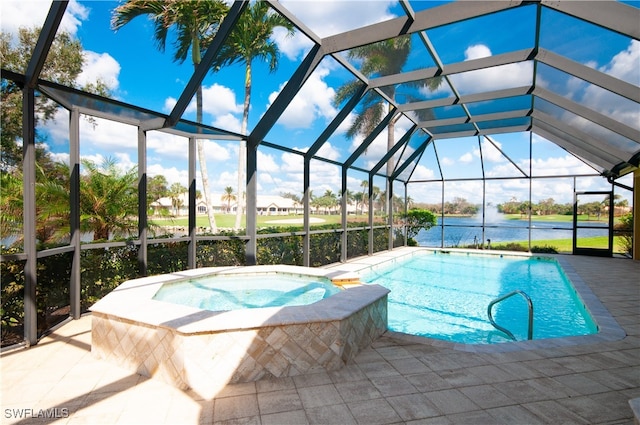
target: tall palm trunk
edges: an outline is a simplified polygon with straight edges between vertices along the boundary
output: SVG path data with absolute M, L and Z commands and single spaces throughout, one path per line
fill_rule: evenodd
M 395 143 L 395 124 L 398 119 L 394 117 L 389 123 L 387 127 L 387 136 L 388 140 L 387 147 L 387 152 L 389 152 L 393 147 Z M 389 180 L 387 177 L 386 182 L 386 193 L 387 199 L 386 203 L 387 215 L 390 215 L 391 202 L 390 195 L 392 191 L 390 189 Z M 395 166 L 394 161 L 392 156 L 387 162 L 387 176 L 391 176 L 393 172 Z M 388 106 L 388 113 L 391 112 L 392 106 L 390 103 Z
M 240 142 L 238 157 L 238 174 L 237 207 L 235 223 L 234 227 L 236 230 L 240 228 L 244 205 L 245 205 L 245 196 L 244 198 L 245 186 L 246 148 L 246 140 L 242 139 Z M 245 135 L 248 127 L 248 120 L 251 92 L 251 86 L 252 82 L 251 73 L 251 65 L 250 61 L 247 61 L 245 73 L 245 91 L 243 116 L 241 128 L 241 133 Z
M 217 227 L 210 198 L 211 195 L 209 186 L 208 173 L 206 163 L 206 159 L 204 151 L 204 141 L 198 138 L 196 142 L 197 146 L 198 159 L 200 164 L 201 177 L 203 190 L 209 225 L 211 232 L 216 233 L 217 231 Z M 203 110 L 203 99 L 202 86 L 199 84 L 196 94 L 196 115 L 197 113 L 196 120 L 198 123 L 202 123 Z M 201 58 L 200 46 L 198 36 L 193 37 L 192 57 L 195 69 L 199 65 Z

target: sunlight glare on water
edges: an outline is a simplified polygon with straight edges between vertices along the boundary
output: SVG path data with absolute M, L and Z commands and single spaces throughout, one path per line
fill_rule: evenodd
M 288 306 L 307 305 L 328 297 L 341 291 L 328 280 L 309 278 L 283 274 L 271 275 L 217 275 L 163 285 L 153 298 L 156 300 L 165 301 L 213 311 L 226 311 L 239 309 Z

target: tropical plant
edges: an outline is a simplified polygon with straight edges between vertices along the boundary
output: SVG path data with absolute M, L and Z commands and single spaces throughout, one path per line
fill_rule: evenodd
M 150 178 L 147 183 L 147 204 L 149 205 L 163 197 L 167 196 L 169 190 L 167 186 L 168 184 L 166 177 L 163 175 L 158 175 Z
M 360 186 L 361 187 L 362 187 L 361 214 L 364 214 L 364 207 L 365 203 L 368 198 L 368 188 L 369 184 L 368 180 L 362 180 Z
M 437 218 L 435 214 L 428 210 L 422 209 L 409 209 L 406 213 L 402 213 L 401 217 L 404 221 L 406 227 L 407 241 L 408 245 L 417 245 L 415 238 L 422 229 L 428 230 L 437 224 Z
M 284 198 L 291 199 L 293 203 L 294 209 L 297 209 L 298 206 L 303 204 L 302 203 L 301 197 L 295 194 L 289 193 L 288 192 L 280 195 Z
M 42 167 L 36 167 L 36 181 L 35 185 L 36 205 L 35 213 L 36 219 L 35 237 L 41 243 L 48 244 L 68 240 L 69 236 L 69 169 L 66 164 L 50 162 L 47 166 L 46 174 Z M 14 243 L 23 241 L 24 235 L 21 230 L 23 215 L 23 177 L 21 169 L 11 172 L 2 172 L 1 186 L 0 191 L 1 195 L 0 208 L 0 237 L 15 239 Z
M 227 207 L 226 210 L 228 214 L 231 210 L 231 202 L 236 200 L 236 196 L 233 193 L 233 189 L 231 186 L 227 186 L 222 196 L 221 197 L 221 201 L 227 203 Z
M 632 254 L 633 248 L 633 213 L 629 213 L 621 216 L 618 223 L 614 225 L 614 234 L 620 237 L 620 243 L 625 253 Z
M 128 0 L 114 10 L 111 23 L 114 30 L 118 30 L 136 17 L 148 15 L 154 25 L 154 39 L 159 50 L 164 52 L 168 33 L 170 29 L 176 29 L 176 36 L 174 60 L 182 64 L 187 58 L 190 51 L 194 68 L 198 67 L 202 59 L 202 54 L 217 31 L 220 24 L 228 12 L 228 8 L 225 3 L 219 0 L 179 1 L 147 0 Z M 203 141 L 198 138 L 197 143 L 197 149 L 200 166 L 202 184 L 209 222 L 213 232 L 217 231 L 210 195 L 209 183 Z M 202 123 L 202 86 L 199 86 L 196 93 L 196 119 L 198 123 Z
M 137 231 L 138 198 L 137 185 L 138 176 L 136 167 L 124 172 L 119 171 L 115 160 L 107 158 L 99 166 L 88 160 L 82 160 L 84 171 L 81 177 L 80 204 L 80 210 L 81 214 L 80 225 L 82 232 L 93 232 L 93 240 L 107 240 L 111 236 L 116 237 L 129 236 Z
M 13 236 L 17 236 L 21 234 L 23 203 L 22 190 L 23 192 L 22 174 L 17 172 L 12 173 L 2 172 L 0 175 L 0 238 L 5 240 Z
M 252 80 L 252 63 L 256 59 L 268 60 L 270 72 L 277 70 L 280 53 L 277 45 L 271 38 L 275 27 L 284 27 L 290 36 L 294 34 L 294 27 L 289 21 L 271 10 L 267 2 L 259 1 L 248 5 L 213 63 L 213 69 L 219 69 L 237 63 L 245 63 L 244 103 L 241 127 L 241 133 L 246 135 L 251 100 Z M 244 187 L 245 183 L 246 141 L 241 140 L 239 148 L 238 163 L 238 183 L 237 194 L 245 193 Z M 240 227 L 243 210 L 239 201 L 236 213 L 235 230 Z
M 184 186 L 177 182 L 173 183 L 169 189 L 168 194 L 171 199 L 174 217 L 179 215 L 179 210 L 183 205 L 183 198 L 184 193 L 188 190 Z

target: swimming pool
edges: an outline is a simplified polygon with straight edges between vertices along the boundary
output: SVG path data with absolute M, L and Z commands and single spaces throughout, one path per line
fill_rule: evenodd
M 284 273 L 271 272 L 256 274 L 217 274 L 175 283 L 165 283 L 154 296 L 154 300 L 165 301 L 211 311 L 226 311 L 242 309 L 308 305 L 338 293 L 340 289 L 331 283 L 330 279 L 318 277 L 309 277 Z
M 551 338 L 594 334 L 598 332 L 597 326 L 555 259 L 535 257 L 517 257 L 433 251 L 419 254 L 388 267 L 374 268 L 362 276 L 363 283 L 376 283 L 391 290 L 388 299 L 389 329 L 396 332 L 468 344 L 488 344 L 512 341 L 507 335 L 493 327 L 488 319 L 487 308 L 491 301 L 514 290 L 524 291 L 533 301 L 533 339 Z M 516 296 L 494 305 L 492 312 L 496 323 L 512 332 L 518 341 L 527 340 L 528 324 L 528 306 L 523 298 Z

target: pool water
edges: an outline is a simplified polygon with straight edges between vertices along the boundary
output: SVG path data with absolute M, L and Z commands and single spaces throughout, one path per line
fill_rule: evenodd
M 270 273 L 272 274 L 232 275 L 215 275 L 184 281 L 164 284 L 152 298 L 156 300 L 165 301 L 211 311 L 224 311 L 255 308 L 308 305 L 337 293 L 341 290 L 327 279 L 313 278 L 291 275 Z
M 522 290 L 531 298 L 534 310 L 533 339 L 586 335 L 597 333 L 597 327 L 572 286 L 555 260 L 547 258 L 442 253 L 436 252 L 416 256 L 390 267 L 373 270 L 361 278 L 364 283 L 375 283 L 390 289 L 388 297 L 388 318 L 390 330 L 414 335 L 470 344 L 487 344 L 513 341 L 502 332 L 490 325 L 487 313 L 488 304 L 493 300 L 514 290 Z M 528 307 L 525 299 L 517 295 L 494 305 L 492 309 L 493 318 L 497 324 L 511 331 L 518 341 L 527 339 L 528 317 Z

